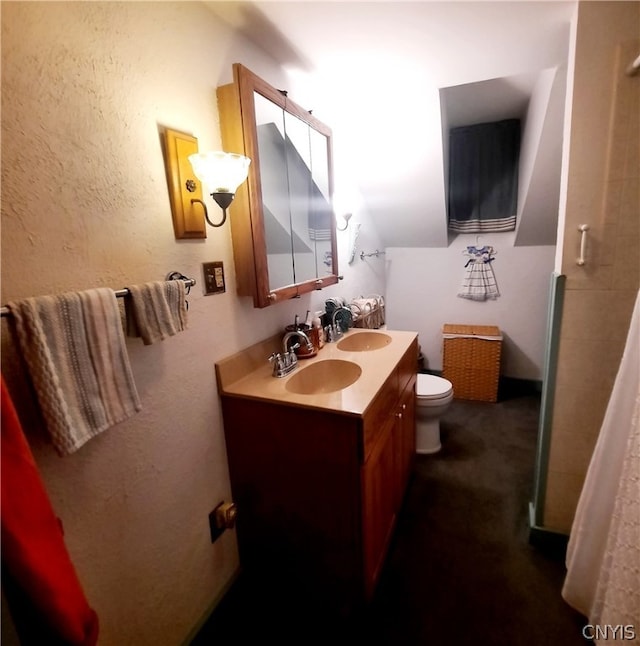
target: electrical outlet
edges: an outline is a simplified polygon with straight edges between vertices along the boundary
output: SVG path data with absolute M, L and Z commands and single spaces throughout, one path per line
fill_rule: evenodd
M 218 508 L 224 503 L 220 502 L 209 514 L 209 522 L 211 541 L 213 544 L 225 530 L 225 527 L 218 527 L 217 512 Z
M 215 262 L 203 263 L 203 268 L 205 291 L 205 295 L 220 293 L 225 293 L 225 284 L 223 262 L 221 261 L 213 261 Z
M 230 529 L 234 527 L 237 514 L 237 509 L 235 503 L 221 501 L 209 515 L 209 522 L 211 538 L 212 543 L 216 541 L 219 536 L 223 533 L 225 529 Z

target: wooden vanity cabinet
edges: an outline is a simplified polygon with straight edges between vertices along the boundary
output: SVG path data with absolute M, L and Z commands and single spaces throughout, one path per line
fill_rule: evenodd
M 387 552 L 412 465 L 415 432 L 414 395 L 418 343 L 414 341 L 383 385 L 363 415 L 286 405 L 271 401 L 221 395 L 232 491 L 238 508 L 237 533 L 242 569 L 266 587 L 304 601 L 305 607 L 313 607 L 343 615 L 349 614 L 372 597 Z

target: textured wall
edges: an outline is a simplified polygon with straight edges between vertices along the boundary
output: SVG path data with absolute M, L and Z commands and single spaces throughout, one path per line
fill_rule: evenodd
M 568 533 L 621 358 L 640 281 L 640 162 L 640 78 L 626 76 L 624 70 L 640 52 L 640 4 L 636 2 L 581 2 L 578 14 L 569 155 L 567 168 L 564 236 L 561 267 L 567 279 L 561 327 L 544 523 L 547 527 Z M 589 224 L 585 266 L 577 266 L 580 246 L 578 224 Z
M 128 340 L 128 349 L 143 408 L 137 416 L 103 433 L 67 459 L 58 457 L 44 439 L 5 318 L 2 323 L 2 369 L 16 403 L 57 514 L 63 521 L 68 546 L 89 600 L 101 618 L 101 644 L 106 646 L 180 644 L 236 573 L 238 560 L 234 532 L 227 532 L 212 546 L 209 538 L 208 513 L 221 499 L 230 497 L 224 438 L 214 376 L 214 362 L 274 333 L 293 318 L 338 293 L 348 296 L 384 290 L 384 276 L 358 260 L 350 268 L 346 262 L 345 236 L 341 236 L 341 270 L 346 279 L 338 286 L 264 311 L 252 309 L 250 299 L 236 297 L 229 227 L 209 231 L 207 241 L 176 241 L 174 237 L 158 127 L 167 126 L 197 135 L 201 149 L 221 147 L 214 88 L 231 80 L 231 63 L 240 61 L 273 84 L 291 88 L 278 64 L 241 38 L 199 3 L 2 2 L 2 303 L 16 298 L 103 286 L 116 288 L 162 278 L 173 269 L 199 279 L 189 298 L 189 330 L 148 348 L 138 340 Z M 202 296 L 201 262 L 223 260 L 227 278 L 227 293 L 215 296 Z M 362 238 L 375 247 L 380 243 L 368 226 Z

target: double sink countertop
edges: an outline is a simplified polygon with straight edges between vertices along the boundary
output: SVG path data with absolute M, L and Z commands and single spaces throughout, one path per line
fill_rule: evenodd
M 400 360 L 417 337 L 417 333 L 408 331 L 351 329 L 336 342 L 325 344 L 314 357 L 299 359 L 297 368 L 283 378 L 273 377 L 273 368 L 268 359 L 271 352 L 282 352 L 282 336 L 269 338 L 215 364 L 219 395 L 271 401 L 285 405 L 333 411 L 356 416 L 362 416 Z M 348 347 L 363 347 L 372 349 L 354 350 Z

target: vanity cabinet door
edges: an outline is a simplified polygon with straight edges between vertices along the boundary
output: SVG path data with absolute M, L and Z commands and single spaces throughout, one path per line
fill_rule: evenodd
M 362 597 L 362 560 L 359 540 L 361 517 L 359 446 L 359 422 L 347 416 L 247 399 L 222 396 L 222 406 L 231 485 L 238 512 L 236 527 L 241 563 L 247 575 L 270 586 L 280 586 L 283 595 L 291 593 L 307 603 L 340 613 L 355 607 Z
M 381 571 L 395 524 L 397 501 L 395 482 L 396 463 L 394 453 L 395 418 L 388 418 L 378 440 L 362 470 L 363 516 L 365 595 L 368 600 L 372 597 Z
M 417 360 L 417 346 L 414 342 L 405 354 L 394 371 L 387 380 L 371 406 L 363 421 L 364 463 L 362 470 L 363 526 L 365 592 L 366 598 L 371 598 L 386 556 L 398 513 L 401 506 L 413 463 L 415 448 L 415 368 Z
M 415 454 L 415 377 L 406 386 L 401 396 L 396 414 L 396 426 L 395 433 L 396 447 L 395 451 L 396 463 L 397 501 L 398 508 L 400 508 L 413 466 Z
M 396 370 L 398 381 L 398 404 L 395 411 L 396 421 L 396 447 L 395 451 L 397 464 L 396 472 L 397 494 L 398 509 L 401 505 L 413 465 L 415 454 L 415 390 L 418 348 L 416 340 L 409 348 L 400 361 Z

